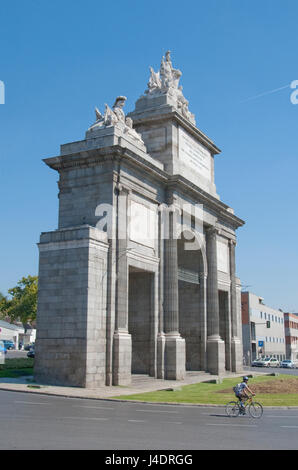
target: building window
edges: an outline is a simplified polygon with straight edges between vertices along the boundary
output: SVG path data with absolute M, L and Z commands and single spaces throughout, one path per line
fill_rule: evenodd
M 253 322 L 251 322 L 251 340 L 255 341 L 256 339 L 255 323 Z

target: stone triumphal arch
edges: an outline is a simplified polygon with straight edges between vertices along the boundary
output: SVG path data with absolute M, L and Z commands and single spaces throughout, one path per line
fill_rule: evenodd
M 88 387 L 129 384 L 133 373 L 146 374 L 153 377 L 176 380 L 183 379 L 188 371 L 206 371 L 217 375 L 227 370 L 236 372 L 242 370 L 242 354 L 240 308 L 240 283 L 236 276 L 235 258 L 236 230 L 245 223 L 235 215 L 233 210 L 221 201 L 214 182 L 214 160 L 221 150 L 196 127 L 195 116 L 191 113 L 179 82 L 182 73 L 173 67 L 169 51 L 167 52 L 157 73 L 151 67 L 149 82 L 143 95 L 137 100 L 134 111 L 125 116 L 124 109 L 126 97 L 118 95 L 113 106 L 106 106 L 103 112 L 96 108 L 96 121 L 89 127 L 83 140 L 62 145 L 60 155 L 46 159 L 45 163 L 59 174 L 59 221 L 57 230 L 41 234 L 39 245 L 39 285 L 35 374 L 38 380 L 49 383 Z

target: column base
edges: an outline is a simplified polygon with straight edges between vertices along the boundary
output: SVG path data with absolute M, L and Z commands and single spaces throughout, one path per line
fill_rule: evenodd
M 231 339 L 231 362 L 232 372 L 241 372 L 243 369 L 243 354 L 241 342 L 239 338 L 235 337 Z
M 165 340 L 166 342 L 164 333 L 160 333 L 157 337 L 157 378 L 160 379 L 164 379 L 165 377 Z
M 208 372 L 214 375 L 219 375 L 225 372 L 225 343 L 220 337 L 216 335 L 217 336 L 212 336 L 208 337 L 207 342 L 207 358 Z
M 127 385 L 131 384 L 131 375 L 132 353 L 132 348 L 131 335 L 126 332 L 118 331 L 114 333 L 113 342 L 113 385 Z
M 165 359 L 164 363 L 164 378 L 167 380 L 183 380 L 185 377 L 185 362 L 186 358 L 185 345 L 185 340 L 180 335 L 172 334 L 165 334 L 165 344 L 164 349 L 165 353 L 164 355 Z

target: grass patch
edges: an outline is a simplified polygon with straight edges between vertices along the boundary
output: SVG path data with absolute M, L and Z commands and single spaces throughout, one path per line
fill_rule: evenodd
M 23 376 L 28 376 L 33 375 L 33 371 L 34 359 L 32 358 L 14 358 L 10 359 L 6 359 L 4 364 L 0 364 L 0 378 L 17 378 Z
M 224 405 L 235 398 L 232 388 L 240 381 L 240 378 L 225 379 L 219 384 L 201 383 L 183 386 L 178 390 L 170 391 L 164 390 L 139 394 L 118 396 L 113 398 L 129 400 L 136 400 L 152 402 L 185 403 L 210 404 Z M 249 386 L 256 394 L 256 400 L 260 402 L 265 406 L 298 406 L 298 377 L 287 375 L 281 375 L 279 376 L 259 376 L 249 380 Z
M 25 368 L 23 369 L 12 369 L 0 370 L 0 378 L 16 378 L 24 376 L 29 376 L 33 375 L 33 368 Z
M 1 370 L 14 369 L 19 369 L 32 368 L 34 364 L 34 359 L 32 358 L 13 358 L 9 359 L 6 359 L 4 364 L 0 364 L 0 372 Z

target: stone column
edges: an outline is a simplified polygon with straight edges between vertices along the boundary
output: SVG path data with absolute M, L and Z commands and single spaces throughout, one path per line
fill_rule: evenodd
M 164 241 L 164 320 L 165 342 L 165 378 L 171 380 L 182 380 L 185 376 L 185 340 L 180 337 L 179 330 L 179 312 L 178 289 L 178 264 L 177 239 L 175 229 L 175 224 L 174 211 L 170 209 L 169 216 L 169 231 L 168 236 Z
M 159 273 L 158 280 L 159 278 L 158 292 L 159 302 L 158 323 L 157 346 L 157 379 L 164 379 L 164 368 L 165 346 L 164 321 L 163 300 L 164 282 L 164 217 L 165 206 L 163 204 L 159 206 L 158 215 L 158 245 L 159 267 Z
M 113 355 L 113 385 L 126 385 L 131 383 L 131 369 L 132 349 L 131 336 L 128 332 L 128 271 L 127 248 L 127 223 L 128 201 L 128 191 L 120 183 L 117 188 L 118 194 L 117 194 L 116 237 L 116 312 Z
M 218 286 L 217 250 L 217 230 L 213 227 L 212 227 L 206 231 L 206 250 L 208 266 L 207 291 L 207 360 L 207 368 L 210 373 L 217 375 L 225 372 L 225 345 L 219 334 L 219 309 Z
M 199 279 L 200 283 L 199 288 L 199 307 L 201 327 L 200 348 L 200 369 L 206 372 L 207 368 L 207 273 L 203 272 L 199 272 Z
M 235 252 L 236 242 L 233 240 L 229 240 L 230 266 L 231 292 L 230 290 L 231 308 L 231 329 L 232 333 L 231 346 L 231 368 L 233 372 L 238 372 L 242 370 L 242 351 L 241 342 L 238 335 L 237 305 L 236 279 L 236 271 Z

